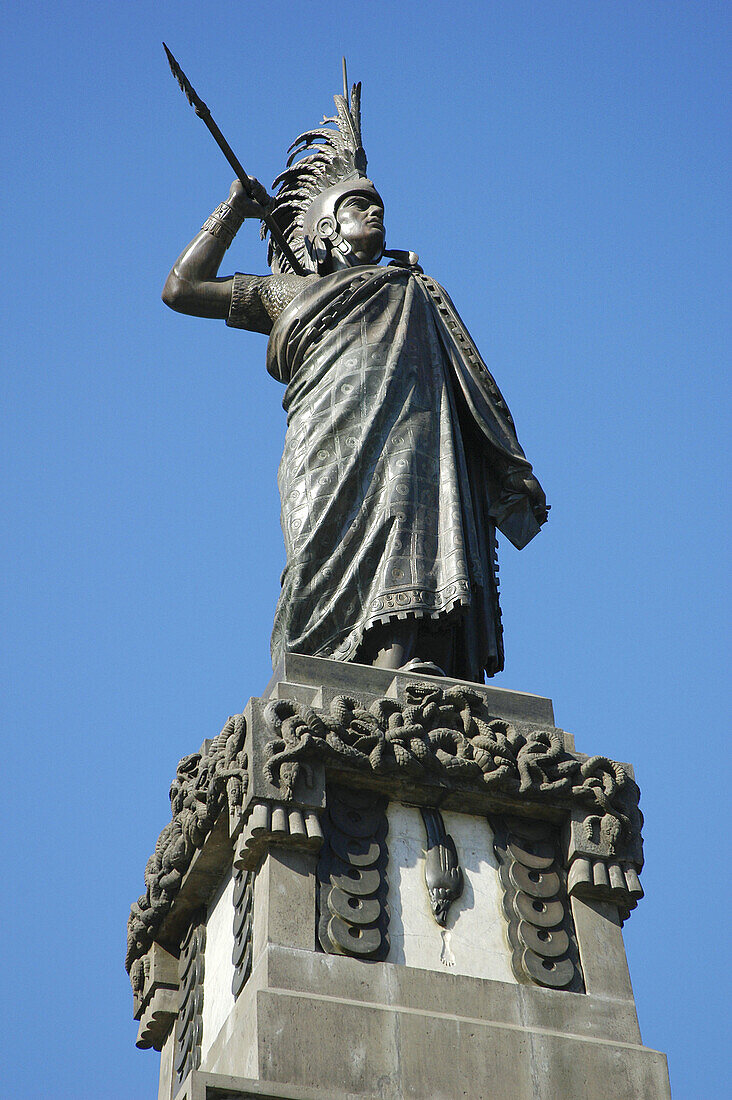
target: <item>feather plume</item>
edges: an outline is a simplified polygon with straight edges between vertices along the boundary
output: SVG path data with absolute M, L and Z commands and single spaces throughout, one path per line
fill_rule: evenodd
M 340 130 L 345 137 L 346 133 L 350 139 L 349 143 L 354 151 L 360 147 L 360 139 L 354 124 L 354 120 L 346 100 L 343 96 L 337 95 L 334 98 L 337 114 L 337 119 Z
M 361 83 L 352 85 L 349 100 L 346 83 L 343 95 L 334 96 L 336 115 L 323 118 L 321 124 L 300 134 L 287 151 L 286 168 L 274 180 L 273 189 L 278 189 L 269 212 L 279 225 L 288 244 L 305 268 L 311 268 L 303 235 L 303 224 L 306 211 L 320 192 L 356 174 L 365 175 L 367 162 L 361 135 Z M 292 269 L 270 236 L 267 258 L 274 272 L 287 272 Z M 262 240 L 267 237 L 267 228 L 263 222 L 261 232 Z

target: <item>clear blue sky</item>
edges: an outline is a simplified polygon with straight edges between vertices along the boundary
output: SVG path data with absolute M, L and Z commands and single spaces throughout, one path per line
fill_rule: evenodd
M 625 929 L 644 1042 L 668 1052 L 675 1100 L 721 1097 L 729 1053 L 719 1030 L 727 1009 L 727 826 L 721 808 L 729 789 L 724 602 L 728 467 L 723 416 L 728 368 L 730 4 L 722 2 L 335 2 L 54 4 L 31 1 L 6 8 L 2 41 L 4 476 L 3 594 L 4 790 L 3 1095 L 19 1100 L 126 1100 L 155 1096 L 157 1056 L 137 1049 L 123 959 L 128 905 L 142 890 L 144 865 L 169 814 L 167 791 L 177 762 L 263 688 L 269 676 L 269 636 L 283 558 L 275 477 L 284 431 L 281 388 L 264 373 L 265 338 L 166 311 L 159 294 L 172 260 L 227 191 L 232 173 L 171 79 L 160 43 L 166 38 L 249 170 L 271 184 L 292 138 L 331 109 L 345 51 L 353 79 L 363 79 L 363 127 L 370 169 L 385 199 L 389 243 L 419 251 L 422 264 L 447 287 L 512 407 L 521 439 L 553 504 L 550 523 L 521 555 L 504 543 L 501 558 L 507 662 L 500 685 L 553 697 L 558 723 L 575 733 L 579 749 L 634 763 L 646 816 L 646 896 Z M 224 268 L 265 272 L 265 254 L 253 227 L 243 227 Z

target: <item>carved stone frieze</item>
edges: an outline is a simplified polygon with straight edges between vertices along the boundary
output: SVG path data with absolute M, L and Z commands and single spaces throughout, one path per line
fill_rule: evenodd
M 145 893 L 132 905 L 128 923 L 126 966 L 134 987 L 139 981 L 139 967 L 180 889 L 181 884 L 197 850 L 202 848 L 222 810 L 228 805 L 240 810 L 248 782 L 248 761 L 245 749 L 246 725 L 243 714 L 230 717 L 219 735 L 211 741 L 206 741 L 199 752 L 184 757 L 179 763 L 170 791 L 172 820 L 163 830 L 145 869 Z
M 256 870 L 271 842 L 315 850 L 322 844 L 326 781 L 359 788 L 364 782 L 382 795 L 428 809 L 438 807 L 478 814 L 506 813 L 550 820 L 563 827 L 564 861 L 570 894 L 613 902 L 625 918 L 642 894 L 638 876 L 643 863 L 638 789 L 628 767 L 599 756 L 590 758 L 568 750 L 572 740 L 552 724 L 550 706 L 523 702 L 518 712 L 510 694 L 448 681 L 442 684 L 397 674 L 390 683 L 381 670 L 361 670 L 329 661 L 298 657 L 291 662 L 299 682 L 274 684 L 263 699 L 251 699 L 244 714 L 231 717 L 219 735 L 180 762 L 171 790 L 172 820 L 163 831 L 145 871 L 145 893 L 132 905 L 128 926 L 127 966 L 136 993 L 144 986 L 144 957 L 156 939 L 174 954 L 215 866 L 223 872 L 233 857 L 236 869 Z M 434 874 L 447 872 L 448 848 L 434 848 Z M 365 684 L 365 691 L 346 696 L 337 687 L 347 684 Z M 510 721 L 490 711 L 493 698 L 512 716 Z M 185 880 L 185 897 L 177 897 Z
M 387 856 L 385 840 L 387 832 L 386 799 L 372 791 L 350 789 L 329 784 L 327 796 L 326 837 L 318 862 L 319 904 L 318 939 L 323 950 L 330 954 L 341 954 L 374 961 L 386 958 L 389 946 L 386 866 Z
M 272 733 L 265 749 L 267 780 L 286 802 L 299 782 L 314 783 L 318 764 L 382 778 L 395 776 L 405 781 L 482 793 L 578 810 L 578 819 L 593 820 L 608 854 L 631 847 L 635 856 L 639 843 L 641 819 L 637 808 L 638 790 L 628 772 L 619 764 L 604 757 L 587 758 L 566 751 L 561 730 L 526 728 L 489 716 L 483 694 L 462 684 L 444 688 L 418 682 L 405 687 L 406 702 L 390 697 L 379 698 L 366 707 L 349 695 L 334 696 L 327 711 L 290 700 L 272 700 L 264 709 L 264 718 Z
M 179 962 L 180 1002 L 178 1030 L 174 1064 L 176 1076 L 179 1083 L 192 1071 L 199 1067 L 201 1058 L 202 1022 L 204 987 L 205 945 L 206 935 L 205 914 L 203 910 L 190 926 L 181 948 L 181 954 Z
M 232 991 L 236 999 L 243 988 L 250 974 L 252 965 L 252 938 L 254 872 L 244 869 L 235 870 L 233 898 L 233 924 L 234 946 L 232 952 L 232 959 L 234 970 L 232 981 Z
M 545 823 L 524 819 L 496 817 L 491 820 L 494 831 L 494 848 L 499 861 L 500 877 L 504 892 L 503 907 L 507 922 L 508 939 L 512 950 L 512 968 L 518 980 L 570 991 L 583 991 L 583 982 L 574 930 L 567 895 L 557 828 Z
M 463 876 L 453 838 L 446 832 L 442 815 L 438 809 L 425 806 L 421 811 L 427 838 L 425 864 L 425 879 L 429 898 L 435 920 L 443 927 L 446 923 L 449 909 L 453 901 L 461 896 L 463 889 Z

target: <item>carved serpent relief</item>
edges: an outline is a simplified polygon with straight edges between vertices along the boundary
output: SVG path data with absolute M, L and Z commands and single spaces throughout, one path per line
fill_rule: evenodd
M 378 774 L 400 772 L 412 776 L 431 774 L 470 787 L 536 798 L 559 797 L 593 810 L 598 831 L 610 850 L 633 832 L 637 810 L 637 789 L 621 765 L 599 755 L 584 761 L 565 752 L 560 730 L 541 730 L 524 734 L 505 721 L 489 718 L 482 694 L 462 686 L 445 689 L 425 683 L 406 687 L 407 703 L 390 698 L 378 699 L 367 708 L 346 694 L 333 698 L 329 714 L 289 700 L 272 701 L 265 707 L 265 715 L 274 735 L 267 748 L 266 776 L 288 799 L 301 772 L 311 781 L 310 761 L 326 759 Z
M 179 763 L 170 791 L 173 819 L 162 831 L 144 873 L 146 892 L 132 905 L 128 923 L 126 965 L 134 990 L 143 988 L 142 957 L 150 947 L 158 929 L 178 893 L 183 877 L 197 849 L 202 847 L 222 809 L 227 805 L 240 805 L 248 783 L 247 756 L 244 750 L 246 727 L 243 714 L 229 718 L 222 730 L 203 751 L 184 757 Z
M 386 865 L 387 855 L 385 840 L 387 832 L 386 799 L 371 791 L 339 787 L 330 784 L 327 793 L 326 838 L 318 862 L 319 901 L 318 940 L 325 953 L 347 955 L 372 961 L 385 959 L 389 950 Z

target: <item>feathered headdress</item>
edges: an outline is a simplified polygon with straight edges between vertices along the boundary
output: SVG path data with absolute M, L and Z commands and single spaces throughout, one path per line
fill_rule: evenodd
M 363 187 L 376 191 L 366 176 L 367 159 L 361 140 L 361 83 L 353 85 L 348 99 L 344 60 L 344 94 L 334 96 L 336 116 L 324 117 L 321 126 L 302 133 L 288 149 L 287 168 L 274 180 L 273 189 L 279 187 L 270 210 L 292 250 L 305 270 L 316 271 L 317 263 L 314 255 L 313 226 L 313 206 L 324 191 L 333 191 L 334 204 L 358 181 L 363 181 Z M 292 267 L 280 251 L 275 241 L 270 237 L 268 249 L 268 262 L 274 273 L 292 272 Z M 260 236 L 265 239 L 269 230 L 263 222 Z M 301 153 L 307 153 L 299 160 L 295 160 Z M 319 217 L 327 212 L 319 210 Z

